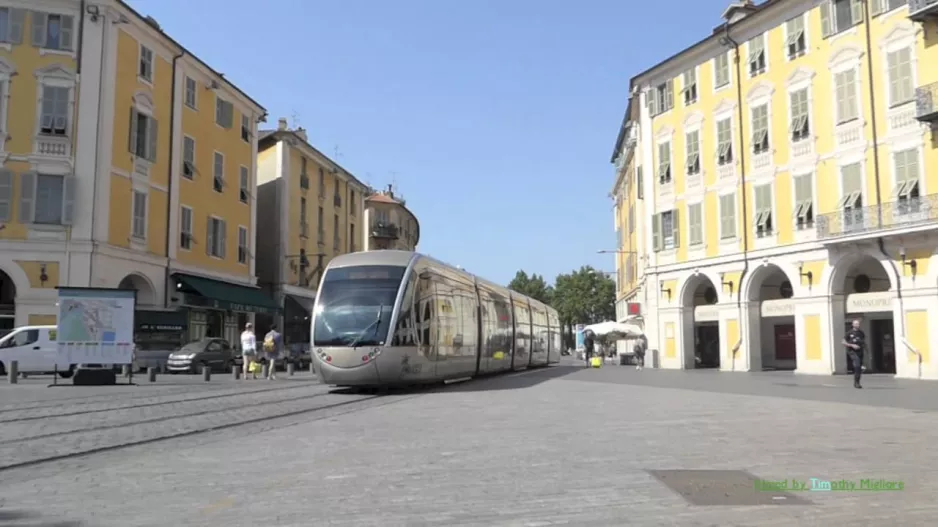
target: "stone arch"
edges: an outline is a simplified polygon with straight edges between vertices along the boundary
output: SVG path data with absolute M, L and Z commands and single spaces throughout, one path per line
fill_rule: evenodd
M 11 259 L 5 258 L 0 258 L 0 271 L 10 278 L 18 296 L 23 296 L 30 288 L 30 282 L 28 277 L 24 270 L 15 262 Z
M 694 369 L 702 367 L 719 367 L 720 354 L 719 305 L 721 298 L 721 280 L 710 272 L 698 270 L 686 276 L 683 282 L 679 298 L 681 309 L 680 334 L 681 369 Z M 698 308 L 703 306 L 712 306 L 712 309 L 701 310 L 698 317 Z
M 841 255 L 825 269 L 826 276 L 822 281 L 830 295 L 843 295 L 855 292 L 868 292 L 866 291 L 857 291 L 848 280 L 859 272 L 868 275 L 872 283 L 869 292 L 882 291 L 895 291 L 898 280 L 898 276 L 891 262 L 885 261 L 885 256 L 858 252 Z
M 742 294 L 744 298 L 752 302 L 757 302 L 762 300 L 762 289 L 768 279 L 780 273 L 792 286 L 794 292 L 797 293 L 800 287 L 797 279 L 793 277 L 793 273 L 781 265 L 774 263 L 764 263 L 757 266 L 749 272 L 742 287 Z
M 831 55 L 827 66 L 832 69 L 844 63 L 859 63 L 864 54 L 863 49 L 854 44 L 849 44 L 839 48 L 838 50 Z
M 700 305 L 704 302 L 699 302 L 695 303 L 695 298 L 701 294 L 701 287 L 705 285 L 709 285 L 713 287 L 717 296 L 717 303 L 719 303 L 721 295 L 721 291 L 720 287 L 721 281 L 718 276 L 713 275 L 710 271 L 700 271 L 691 274 L 685 278 L 680 288 L 678 296 L 679 305 L 692 311 L 695 305 Z
M 146 90 L 138 90 L 133 96 L 133 101 L 138 110 L 143 110 L 144 112 L 152 114 L 155 107 L 154 101 L 151 95 Z
M 130 273 L 121 280 L 118 285 L 118 289 L 133 290 L 137 290 L 136 304 L 139 306 L 156 305 L 157 301 L 156 294 L 156 290 L 151 280 L 145 276 L 139 273 Z

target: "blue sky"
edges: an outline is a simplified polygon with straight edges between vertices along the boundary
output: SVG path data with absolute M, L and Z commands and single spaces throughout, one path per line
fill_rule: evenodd
M 243 0 L 129 0 L 136 9 L 157 19 L 162 28 L 264 105 L 271 115 L 266 126 L 275 127 L 277 118 L 297 116 L 299 124 L 307 128 L 311 143 L 332 157 L 338 147 L 338 162 L 375 188 L 394 183 L 422 224 L 421 251 L 499 283 L 507 283 L 519 268 L 544 275 L 551 281 L 558 274 L 588 264 L 606 271 L 614 271 L 613 255 L 597 255 L 597 250 L 615 248 L 612 203 L 607 196 L 614 181 L 609 159 L 627 101 L 629 78 L 703 37 L 718 24 L 728 0 L 679 0 L 664 4 L 631 0 L 268 0 L 260 3 Z

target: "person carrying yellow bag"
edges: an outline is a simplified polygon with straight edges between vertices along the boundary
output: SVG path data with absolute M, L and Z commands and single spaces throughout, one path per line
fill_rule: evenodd
M 256 347 L 256 338 L 253 329 L 253 324 L 249 322 L 245 326 L 245 328 L 241 335 L 241 345 L 243 377 L 246 381 L 249 372 L 255 380 L 256 375 L 259 370 L 260 366 L 256 361 L 257 352 Z M 258 369 L 254 370 L 256 364 Z

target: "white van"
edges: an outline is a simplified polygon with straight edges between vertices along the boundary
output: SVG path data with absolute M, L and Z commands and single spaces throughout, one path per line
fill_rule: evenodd
M 72 377 L 73 371 L 69 364 L 61 363 L 56 365 L 57 355 L 56 336 L 57 326 L 47 325 L 45 326 L 27 326 L 16 328 L 0 339 L 0 375 L 5 375 L 8 370 L 8 366 L 11 361 L 18 361 L 18 371 L 24 373 L 51 373 L 57 370 L 62 378 Z

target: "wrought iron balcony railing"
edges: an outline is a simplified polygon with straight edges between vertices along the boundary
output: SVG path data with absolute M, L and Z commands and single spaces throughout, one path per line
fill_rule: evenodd
M 909 18 L 915 21 L 921 21 L 931 17 L 938 16 L 938 0 L 908 0 Z
M 916 118 L 923 122 L 929 122 L 938 121 L 938 82 L 936 82 L 916 88 Z
M 371 232 L 371 236 L 375 238 L 398 239 L 399 235 L 399 230 L 397 226 L 391 223 L 376 222 L 372 225 Z
M 819 215 L 816 219 L 817 236 L 821 239 L 826 239 L 863 234 L 874 234 L 888 230 L 932 224 L 938 227 L 938 194 L 930 195 L 852 209 L 842 210 Z

